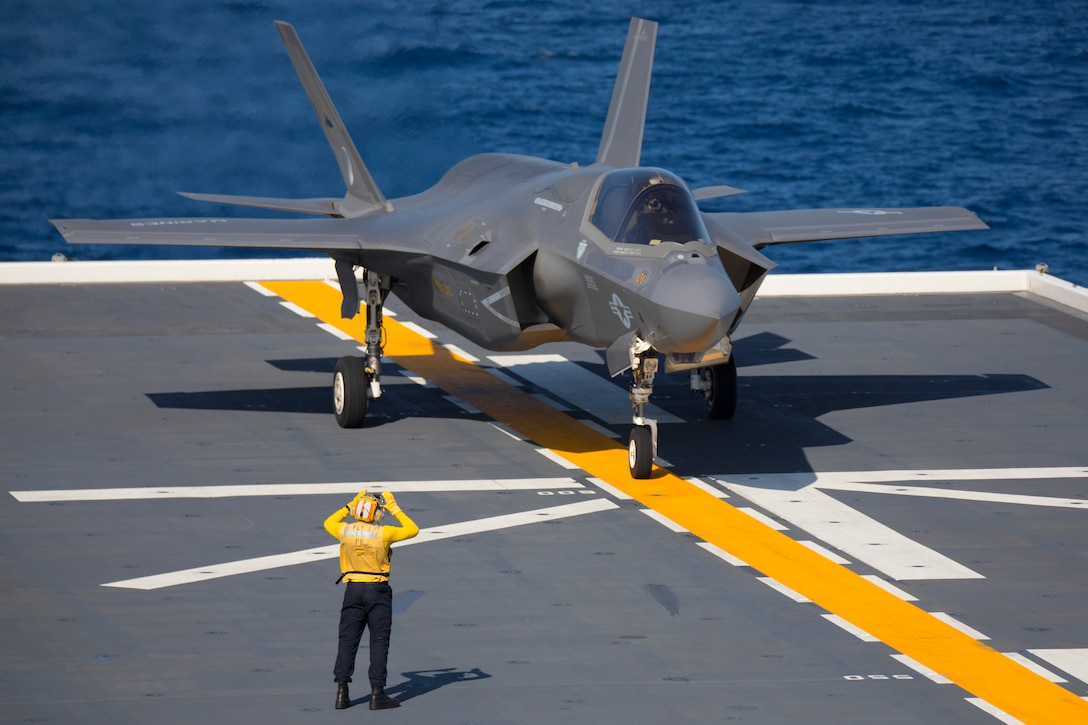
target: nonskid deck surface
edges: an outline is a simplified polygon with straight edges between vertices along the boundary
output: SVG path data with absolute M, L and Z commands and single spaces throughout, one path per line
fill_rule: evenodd
M 655 395 L 665 469 L 638 486 L 615 474 L 630 420 L 623 380 L 609 381 L 599 352 L 568 344 L 497 356 L 393 307 L 384 393 L 360 430 L 341 430 L 332 419 L 329 384 L 336 358 L 357 352 L 358 341 L 306 311 L 321 294 L 303 282 L 0 286 L 3 430 L 5 620 L 0 713 L 9 722 L 336 722 L 364 714 L 366 650 L 361 650 L 352 710 L 334 711 L 331 675 L 339 602 L 335 549 L 320 522 L 362 486 L 392 489 L 425 532 L 394 557 L 395 614 L 389 689 L 405 706 L 381 718 L 451 723 L 613 722 L 995 723 L 1014 710 L 1027 722 L 1059 722 L 1088 695 L 1088 546 L 1086 470 L 1088 317 L 1021 293 L 760 299 L 736 339 L 742 401 L 732 422 L 708 421 L 683 376 L 659 376 Z M 943 637 L 967 653 L 963 671 L 978 671 L 1012 696 L 953 672 L 952 681 L 927 667 L 926 637 Z M 483 367 L 487 383 L 467 385 Z

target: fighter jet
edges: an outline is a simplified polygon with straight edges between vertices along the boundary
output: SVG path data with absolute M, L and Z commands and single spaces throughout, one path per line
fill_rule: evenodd
M 182 193 L 195 200 L 319 215 L 321 219 L 168 218 L 128 220 L 51 220 L 68 242 L 282 248 L 325 252 L 332 258 L 343 295 L 342 316 L 351 319 L 365 302 L 366 356 L 340 358 L 333 374 L 333 408 L 340 427 L 363 426 L 368 405 L 381 396 L 383 306 L 391 293 L 419 315 L 442 324 L 484 348 L 496 351 L 523 350 L 552 341 L 574 341 L 605 350 L 607 369 L 613 377 L 629 372 L 633 425 L 627 442 L 632 477 L 649 478 L 658 444 L 657 423 L 645 414 L 662 357 L 665 373 L 687 372 L 692 392 L 705 399 L 709 419 L 731 419 L 737 404 L 736 364 L 730 339 L 774 263 L 760 251 L 772 245 L 809 241 L 989 228 L 970 211 L 955 207 L 895 209 L 850 208 L 739 213 L 701 211 L 698 202 L 743 193 L 730 185 L 693 188 L 670 170 L 639 165 L 657 30 L 655 21 L 632 18 L 595 162 L 585 166 L 511 154 L 478 154 L 456 164 L 430 189 L 408 197 L 387 200 L 370 174 L 291 24 L 275 23 L 340 168 L 347 189 L 344 198 L 289 199 Z

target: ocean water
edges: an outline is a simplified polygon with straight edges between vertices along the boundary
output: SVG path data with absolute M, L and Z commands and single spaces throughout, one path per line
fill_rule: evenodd
M 486 151 L 519 153 L 587 164 L 594 160 L 630 15 L 661 22 L 642 163 L 670 168 L 694 186 L 725 183 L 750 192 L 714 202 L 713 210 L 750 211 L 809 207 L 963 205 L 992 225 L 992 231 L 803 244 L 769 249 L 781 272 L 1025 269 L 1044 261 L 1058 277 L 1088 286 L 1088 2 L 1084 0 L 804 1 L 709 0 L 558 2 L 447 0 L 329 2 L 142 0 L 5 0 L 0 14 L 0 260 L 48 259 L 58 251 L 80 259 L 261 255 L 245 251 L 67 245 L 46 221 L 54 217 L 259 216 L 261 212 L 202 204 L 177 196 L 176 191 L 299 197 L 343 195 L 338 170 L 271 21 L 293 22 L 374 176 L 388 197 L 418 193 L 464 156 Z

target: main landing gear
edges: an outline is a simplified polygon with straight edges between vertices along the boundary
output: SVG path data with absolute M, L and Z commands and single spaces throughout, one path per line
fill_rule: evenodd
M 335 367 L 333 379 L 333 403 L 337 423 L 344 428 L 357 428 L 363 426 L 369 401 L 381 397 L 380 375 L 381 369 L 383 321 L 382 314 L 384 299 L 388 293 L 388 285 L 384 285 L 378 273 L 364 269 L 365 297 L 367 324 L 365 336 L 366 348 L 365 358 L 350 356 L 340 358 Z
M 715 420 L 728 420 L 733 418 L 736 410 L 738 396 L 737 387 L 737 372 L 735 358 L 731 355 L 726 363 L 704 368 L 699 368 L 691 371 L 689 383 L 692 393 L 701 394 L 706 401 L 708 418 Z

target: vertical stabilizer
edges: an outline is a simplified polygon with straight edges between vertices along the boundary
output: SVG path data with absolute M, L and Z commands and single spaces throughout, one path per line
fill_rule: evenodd
M 335 155 L 348 190 L 348 195 L 369 205 L 385 206 L 386 199 L 365 166 L 326 90 L 292 25 L 276 20 L 276 25 L 295 69 L 303 85 L 329 143 Z M 369 208 L 353 210 L 345 209 L 345 216 L 349 216 L 373 209 Z
M 596 163 L 617 167 L 634 167 L 639 165 L 658 23 L 640 18 L 632 18 L 599 149 Z

